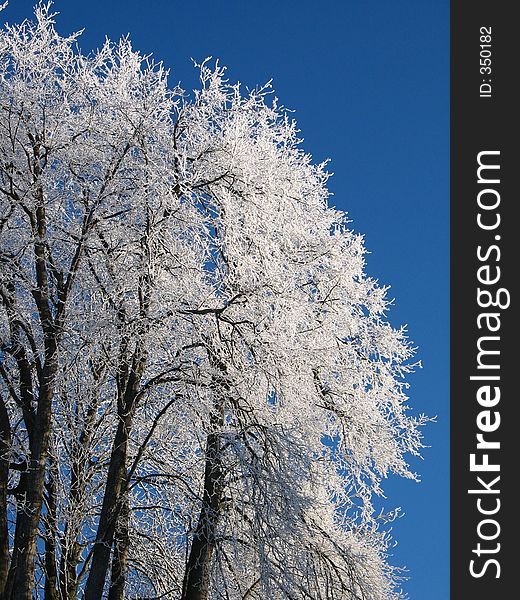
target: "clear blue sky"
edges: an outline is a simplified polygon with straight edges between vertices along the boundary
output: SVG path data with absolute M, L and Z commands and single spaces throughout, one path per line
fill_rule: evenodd
M 54 8 L 61 12 L 57 27 L 64 33 L 86 28 L 80 43 L 84 51 L 100 45 L 106 35 L 114 39 L 130 32 L 135 48 L 153 54 L 171 68 L 172 83 L 181 81 L 188 90 L 197 84 L 190 57 L 200 60 L 211 55 L 227 65 L 229 78 L 251 86 L 273 79 L 279 102 L 293 109 L 305 140 L 304 147 L 319 161 L 331 157 L 333 204 L 349 213 L 354 229 L 364 234 L 369 251 L 367 273 L 392 286 L 390 292 L 397 302 L 389 317 L 395 325 L 407 322 L 411 338 L 419 346 L 424 368 L 412 378 L 411 401 L 416 411 L 438 416 L 438 423 L 427 428 L 424 460 L 412 464 L 422 477 L 422 483 L 388 480 L 386 507 L 401 506 L 406 515 L 393 526 L 398 545 L 393 551 L 393 564 L 406 565 L 412 578 L 403 585 L 412 600 L 443 600 L 448 598 L 449 524 L 449 342 L 449 0 L 351 0 L 245 1 L 111 0 L 57 1 Z M 13 22 L 29 16 L 35 0 L 10 0 L 10 7 L 0 15 L 0 20 Z

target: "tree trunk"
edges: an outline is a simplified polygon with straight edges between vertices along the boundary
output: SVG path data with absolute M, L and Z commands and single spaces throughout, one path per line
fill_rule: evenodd
M 215 432 L 209 434 L 207 438 L 204 483 L 203 501 L 185 572 L 182 595 L 182 600 L 207 600 L 209 592 L 210 575 L 212 558 L 215 545 L 216 530 L 222 499 L 222 482 L 223 474 L 220 447 L 220 434 Z
M 43 334 L 44 350 L 44 362 L 39 379 L 39 389 L 37 411 L 33 422 L 34 413 L 27 406 L 24 415 L 29 436 L 30 448 L 29 468 L 26 480 L 25 497 L 19 496 L 13 551 L 6 589 L 6 593 L 8 600 L 33 600 L 34 580 L 38 530 L 44 493 L 47 458 L 51 430 L 53 393 L 58 364 L 57 350 L 62 328 L 67 294 L 73 279 L 74 272 L 70 270 L 66 286 L 58 290 L 58 302 L 55 316 L 51 308 L 47 264 L 45 198 L 40 179 L 42 170 L 41 161 L 41 145 L 39 139 L 29 134 L 33 149 L 34 161 L 32 167 L 36 187 L 34 193 L 36 208 L 32 218 L 31 225 L 35 239 L 34 246 L 36 285 L 31 291 L 36 305 Z M 25 369 L 20 369 L 20 392 L 22 396 L 22 377 Z M 30 386 L 32 382 L 30 369 L 27 375 L 28 381 L 25 385 Z
M 108 600 L 123 600 L 125 583 L 126 579 L 127 563 L 129 548 L 129 506 L 128 489 L 123 489 L 121 495 L 121 507 L 115 533 L 114 546 L 114 552 L 112 564 L 111 583 L 109 591 Z
M 122 353 L 120 365 L 120 377 L 118 383 L 118 413 L 119 421 L 112 449 L 102 507 L 96 538 L 92 554 L 92 562 L 85 589 L 84 600 L 101 600 L 110 562 L 110 557 L 116 528 L 122 505 L 122 494 L 127 494 L 127 448 L 136 406 L 136 400 L 141 379 L 145 367 L 146 353 L 138 343 L 130 361 L 126 352 Z M 126 347 L 125 341 L 122 347 Z
M 57 600 L 57 582 L 56 545 L 56 487 L 54 469 L 51 464 L 49 471 L 49 477 L 46 485 L 47 495 L 47 513 L 44 518 L 45 528 L 45 577 L 44 600 Z
M 123 486 L 126 481 L 126 467 L 127 447 L 131 424 L 131 419 L 120 420 L 116 433 L 112 450 L 98 529 L 92 556 L 92 562 L 85 590 L 84 600 L 100 600 L 102 596 L 110 561 L 110 558 L 118 516 L 117 512 L 120 507 L 120 497 Z
M 10 569 L 6 587 L 7 597 L 11 600 L 33 600 L 34 580 L 37 537 L 44 492 L 47 456 L 50 437 L 51 419 L 51 409 L 55 374 L 57 369 L 56 354 L 56 346 L 52 344 L 45 349 L 48 359 L 43 371 L 38 403 L 37 416 L 33 433 L 34 441 L 32 445 L 30 462 L 26 480 L 26 488 L 25 501 L 20 497 L 18 507 L 13 550 Z
M 11 430 L 9 418 L 3 398 L 0 398 L 0 598 L 2 598 L 7 580 L 9 565 L 9 547 L 8 534 L 7 511 L 7 492 L 9 468 L 9 454 L 11 439 Z

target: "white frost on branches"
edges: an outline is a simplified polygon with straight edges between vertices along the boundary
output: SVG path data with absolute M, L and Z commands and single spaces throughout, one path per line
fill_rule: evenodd
M 0 587 L 17 583 L 12 564 L 24 565 L 30 588 L 43 597 L 45 584 L 70 598 L 103 592 L 131 598 L 324 599 L 397 599 L 396 571 L 387 564 L 388 534 L 380 531 L 371 496 L 382 494 L 381 481 L 391 473 L 414 479 L 406 460 L 421 449 L 419 430 L 426 420 L 408 415 L 406 377 L 413 369 L 413 351 L 403 329 L 396 330 L 386 321 L 386 291 L 364 273 L 364 240 L 348 228 L 345 214 L 328 206 L 327 171 L 302 150 L 295 123 L 273 99 L 269 85 L 244 94 L 239 85 L 230 85 L 220 65 L 199 64 L 201 86 L 192 98 L 179 88 L 169 89 L 165 68 L 133 51 L 127 38 L 86 57 L 77 50 L 77 35 L 62 37 L 56 32 L 49 4 L 36 8 L 36 21 L 5 27 L 0 33 L 0 393 L 7 420 L 2 433 L 9 488 L 5 493 L 9 574 Z M 38 512 L 35 529 L 24 516 L 29 506 Z M 25 557 L 33 540 L 34 557 Z

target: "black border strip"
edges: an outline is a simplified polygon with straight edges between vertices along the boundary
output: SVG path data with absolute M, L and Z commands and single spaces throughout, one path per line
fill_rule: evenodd
M 513 366 L 518 350 L 512 345 L 518 325 L 516 318 L 516 296 L 512 288 L 518 272 L 520 232 L 513 213 L 520 202 L 517 177 L 520 173 L 520 157 L 517 148 L 519 99 L 516 91 L 519 69 L 516 59 L 520 57 L 516 42 L 520 40 L 520 25 L 513 17 L 514 2 L 497 1 L 451 1 L 451 383 L 451 599 L 456 600 L 490 600 L 517 597 L 519 587 L 513 584 L 518 549 L 513 542 L 520 516 L 520 496 L 513 492 L 517 477 L 520 440 L 520 428 L 516 427 L 516 408 L 520 399 Z M 483 168 L 478 178 L 479 152 L 482 164 L 500 166 L 495 170 Z M 488 446 L 477 448 L 479 432 Z M 486 459 L 498 471 L 484 471 Z M 476 470 L 471 471 L 470 462 L 473 453 Z M 493 442 L 500 442 L 500 449 L 493 448 Z M 498 305 L 485 307 L 490 300 Z M 479 345 L 483 353 L 478 361 Z M 485 46 L 490 34 L 490 47 Z

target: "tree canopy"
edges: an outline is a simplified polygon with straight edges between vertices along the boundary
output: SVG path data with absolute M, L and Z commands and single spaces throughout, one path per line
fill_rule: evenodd
M 273 96 L 269 85 L 246 92 L 226 79 L 224 68 L 205 60 L 200 66 L 200 87 L 193 95 L 169 86 L 164 66 L 134 51 L 128 39 L 106 43 L 96 52 L 85 56 L 77 47 L 77 35 L 64 37 L 57 33 L 50 4 L 35 10 L 35 19 L 0 30 L 0 598 L 7 600 L 162 598 L 189 600 L 342 599 L 388 600 L 399 597 L 396 574 L 386 558 L 389 538 L 371 501 L 390 472 L 413 479 L 406 457 L 421 450 L 420 427 L 427 419 L 409 415 L 406 376 L 414 369 L 413 350 L 404 331 L 388 324 L 386 289 L 365 274 L 363 237 L 349 229 L 345 213 L 330 207 L 326 165 L 316 165 L 302 149 L 296 124 Z

